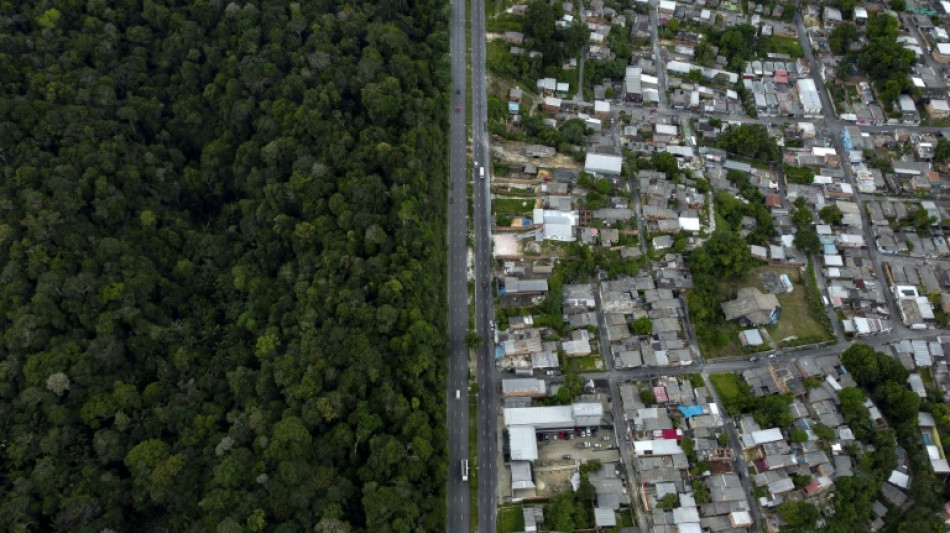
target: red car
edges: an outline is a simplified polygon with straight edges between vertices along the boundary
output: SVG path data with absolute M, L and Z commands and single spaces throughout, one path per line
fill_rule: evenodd
M 487 281 L 483 281 L 482 284 L 482 288 L 486 288 L 488 287 L 488 283 Z
M 457 113 L 460 113 L 460 106 L 456 106 L 455 110 L 456 110 Z

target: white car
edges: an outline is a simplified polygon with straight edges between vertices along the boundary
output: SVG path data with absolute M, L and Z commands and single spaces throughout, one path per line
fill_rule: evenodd
M 460 390 L 457 389 L 456 392 L 456 400 L 460 400 Z

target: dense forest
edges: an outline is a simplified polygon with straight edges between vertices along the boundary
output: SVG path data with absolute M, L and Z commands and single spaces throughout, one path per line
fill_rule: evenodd
M 226 0 L 0 0 L 0 406 L 0 531 L 432 531 L 444 528 L 446 461 L 444 420 L 446 135 L 448 109 L 447 2 Z

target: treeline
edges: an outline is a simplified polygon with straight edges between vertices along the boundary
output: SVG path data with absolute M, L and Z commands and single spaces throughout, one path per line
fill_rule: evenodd
M 0 310 L 3 322 L 0 352 L 0 531 L 434 531 L 444 528 L 445 435 L 444 366 L 446 138 L 449 87 L 446 2 L 232 2 L 168 0 L 0 2 Z
M 872 447 L 858 458 L 855 476 L 846 482 L 836 481 L 835 515 L 826 528 L 829 532 L 853 531 L 854 526 L 871 519 L 871 507 L 883 482 L 897 466 L 897 444 L 904 450 L 910 467 L 912 482 L 909 494 L 912 504 L 903 512 L 892 511 L 888 516 L 888 529 L 892 531 L 944 532 L 948 530 L 941 515 L 947 492 L 945 481 L 935 476 L 918 429 L 918 413 L 922 407 L 921 398 L 906 386 L 908 372 L 898 360 L 863 344 L 854 344 L 841 354 L 841 362 L 861 388 L 845 388 L 839 394 L 842 416 L 852 429 L 857 438 Z M 874 401 L 892 429 L 882 430 L 873 426 L 864 405 L 866 395 Z M 927 408 L 936 413 L 942 424 L 947 424 L 948 409 L 942 404 L 935 404 Z

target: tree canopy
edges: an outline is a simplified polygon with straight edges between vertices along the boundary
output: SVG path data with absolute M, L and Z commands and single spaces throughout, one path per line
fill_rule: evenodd
M 449 88 L 446 2 L 314 2 L 102 1 L 0 2 L 0 176 L 0 308 L 6 325 L 0 341 L 0 432 L 3 436 L 0 525 L 2 531 L 216 531 L 432 531 L 444 528 L 445 437 L 444 365 L 445 164 Z
M 778 161 L 780 152 L 775 140 L 771 138 L 766 127 L 760 124 L 748 123 L 743 123 L 738 125 L 730 124 L 722 132 L 717 139 L 717 146 L 728 151 L 729 153 L 745 157 L 761 159 L 769 162 Z

